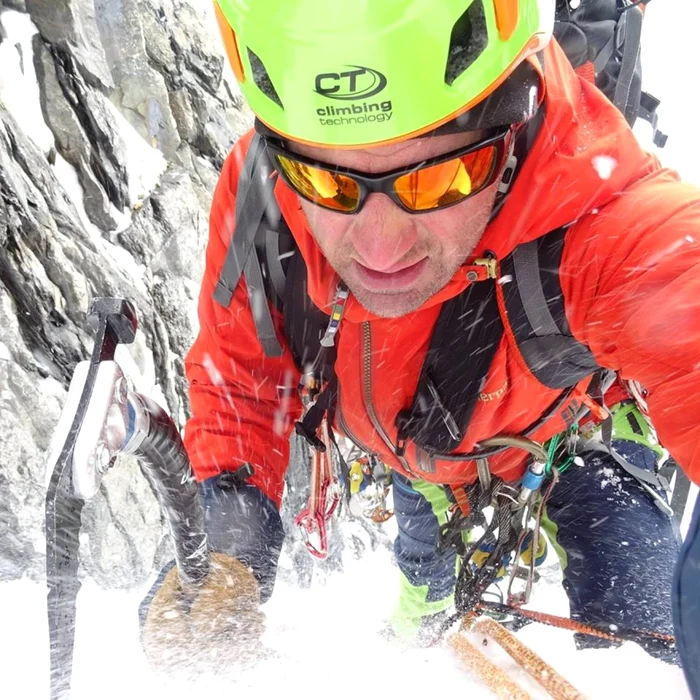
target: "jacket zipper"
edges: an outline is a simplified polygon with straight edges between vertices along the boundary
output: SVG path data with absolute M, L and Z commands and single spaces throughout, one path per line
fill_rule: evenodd
M 346 422 L 342 410 L 340 389 L 338 389 L 337 410 L 337 414 L 338 424 L 341 430 L 349 440 L 367 455 L 376 455 L 376 450 L 371 450 L 353 434 Z
M 371 379 L 371 330 L 369 321 L 365 321 L 362 325 L 363 335 L 363 395 L 365 407 L 371 422 L 373 426 L 391 452 L 396 456 L 404 470 L 409 474 L 417 478 L 417 476 L 411 469 L 407 461 L 403 456 L 403 451 L 398 451 L 381 424 L 377 416 L 372 402 Z

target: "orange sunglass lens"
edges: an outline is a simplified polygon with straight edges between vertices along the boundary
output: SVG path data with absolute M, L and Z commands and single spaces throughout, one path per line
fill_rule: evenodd
M 416 211 L 420 211 L 442 207 L 458 202 L 481 189 L 491 176 L 496 161 L 497 149 L 492 145 L 461 157 L 413 171 L 397 179 L 394 186 L 397 195 L 405 206 Z
M 327 208 L 345 212 L 352 212 L 357 208 L 360 197 L 360 191 L 356 181 L 347 176 L 305 164 L 278 154 L 276 159 L 279 166 L 298 193 L 313 202 Z

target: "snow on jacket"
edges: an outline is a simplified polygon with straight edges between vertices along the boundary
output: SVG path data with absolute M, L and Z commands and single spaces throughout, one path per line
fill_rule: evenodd
M 567 233 L 559 274 L 572 335 L 589 347 L 600 365 L 620 371 L 622 378 L 639 380 L 649 391 L 649 412 L 662 442 L 695 482 L 700 481 L 700 236 L 700 190 L 685 183 L 642 150 L 622 116 L 591 83 L 578 77 L 555 42 L 545 51 L 545 121 L 502 210 L 488 226 L 472 257 L 491 249 L 501 260 L 519 245 L 574 221 Z M 225 163 L 213 200 L 205 273 L 199 303 L 200 333 L 186 360 L 193 415 L 186 427 L 186 445 L 199 481 L 250 461 L 256 472 L 249 480 L 280 504 L 288 455 L 288 435 L 301 410 L 296 391 L 299 374 L 284 340 L 281 315 L 273 308 L 279 338 L 286 350 L 281 358 L 266 358 L 258 342 L 244 281 L 239 283 L 228 309 L 211 299 L 234 227 L 237 180 L 252 133 L 239 140 Z M 341 326 L 336 369 L 339 381 L 339 403 L 334 426 L 399 471 L 442 484 L 469 483 L 476 478 L 475 462 L 430 461 L 410 442 L 403 463 L 395 455 L 397 413 L 410 406 L 441 303 L 467 288 L 466 272 L 460 268 L 448 284 L 415 312 L 394 320 L 375 317 L 350 296 Z M 472 450 L 478 441 L 500 434 L 520 434 L 552 405 L 560 392 L 544 388 L 529 372 L 508 332 L 502 338 L 459 451 Z M 279 180 L 274 193 L 307 265 L 310 298 L 327 313 L 338 279 L 315 243 L 295 194 Z M 491 471 L 509 480 L 520 477 L 526 459 L 521 451 L 509 450 L 490 459 Z M 541 442 L 566 428 L 561 411 L 531 436 Z

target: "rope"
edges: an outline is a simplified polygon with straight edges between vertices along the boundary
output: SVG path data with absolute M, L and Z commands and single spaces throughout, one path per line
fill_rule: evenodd
M 484 636 L 486 642 L 489 638 L 496 642 L 508 655 L 547 691 L 551 697 L 560 700 L 586 700 L 585 696 L 573 686 L 551 666 L 544 661 L 541 657 L 523 643 L 507 629 L 489 617 L 478 619 L 473 625 L 472 631 Z
M 613 630 L 607 630 L 571 619 L 537 611 L 528 610 L 515 606 L 482 600 L 475 607 L 483 613 L 494 612 L 502 614 L 509 614 L 521 619 L 526 619 L 551 626 L 618 643 L 625 641 L 631 641 L 641 643 L 652 640 L 662 642 L 670 648 L 675 645 L 675 636 L 661 633 L 620 628 Z

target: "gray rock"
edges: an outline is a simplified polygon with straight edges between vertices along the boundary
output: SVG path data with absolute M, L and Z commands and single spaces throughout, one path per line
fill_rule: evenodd
M 162 246 L 158 253 L 158 259 L 154 261 L 153 268 L 155 272 L 166 269 L 177 276 L 201 275 L 203 260 L 193 270 L 191 260 L 197 260 L 197 254 L 205 245 L 208 232 L 208 221 L 201 216 L 201 209 L 192 185 L 190 176 L 180 168 L 172 167 L 164 175 L 161 181 L 161 185 L 151 198 L 151 204 L 155 218 L 162 226 L 165 234 Z
M 95 15 L 96 9 L 92 0 L 26 0 L 26 8 L 44 40 L 56 48 L 63 50 L 74 58 L 81 74 L 91 85 L 100 88 L 111 88 L 113 83 L 97 27 Z
M 0 284 L 0 411 L 0 528 L 0 580 L 18 578 L 24 575 L 38 576 L 43 573 L 43 545 L 41 530 L 43 521 L 44 481 L 43 451 L 48 448 L 48 440 L 59 414 L 63 389 L 54 379 L 43 379 L 32 369 L 36 366 L 20 332 L 17 311 L 5 287 Z
M 27 12 L 25 0 L 1 0 L 0 5 L 6 8 L 22 12 Z
M 40 98 L 44 119 L 54 135 L 58 151 L 65 160 L 76 169 L 80 183 L 84 191 L 83 203 L 88 216 L 93 223 L 105 231 L 116 228 L 116 221 L 112 213 L 112 205 L 104 188 L 89 165 L 93 158 L 93 150 L 91 142 L 76 113 L 67 99 L 57 77 L 53 57 L 38 35 L 34 40 L 36 74 L 41 87 Z M 120 182 L 120 199 L 122 204 L 125 197 L 125 183 Z M 115 134 L 115 141 L 119 138 Z
M 179 136 L 184 140 L 190 142 L 195 139 L 197 132 L 197 125 L 194 112 L 191 105 L 186 92 L 182 90 L 175 90 L 170 93 L 170 104 L 173 115 L 177 125 Z
M 236 136 L 249 126 L 250 118 L 220 78 L 223 62 L 218 38 L 211 32 L 211 8 L 177 0 L 27 0 L 26 7 L 41 33 L 34 41 L 34 62 L 38 78 L 42 114 L 56 141 L 55 152 L 42 153 L 0 103 L 0 438 L 0 580 L 44 576 L 44 460 L 75 365 L 90 355 L 92 339 L 85 315 L 94 296 L 124 296 L 137 305 L 141 330 L 133 347 L 120 350 L 124 367 L 147 394 L 157 384 L 171 414 L 181 426 L 189 414 L 183 359 L 197 332 L 196 307 L 208 229 L 208 212 L 219 169 Z M 169 542 L 156 501 L 134 461 L 125 460 L 106 475 L 99 492 L 84 508 L 81 544 L 81 576 L 91 576 L 106 586 L 138 586 L 170 556 Z M 169 164 L 154 189 L 134 195 L 129 189 L 130 174 L 140 153 L 116 119 L 107 100 L 117 107 L 143 141 L 143 149 L 158 147 Z M 60 182 L 55 164 L 59 155 L 75 169 L 82 193 L 68 180 Z M 130 222 L 117 221 L 117 211 L 129 214 Z M 24 5 L 3 0 L 3 6 Z
M 108 0 L 95 0 L 95 7 L 100 33 L 109 65 L 118 87 L 112 98 L 120 107 L 131 124 L 146 140 L 159 148 L 170 160 L 174 158 L 181 141 L 175 120 L 170 108 L 168 92 L 164 76 L 152 67 L 146 46 L 162 47 L 161 61 L 167 61 L 168 57 L 162 41 L 158 41 L 160 30 L 146 37 L 142 21 L 140 5 L 134 0 L 122 0 L 118 4 Z

